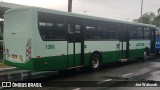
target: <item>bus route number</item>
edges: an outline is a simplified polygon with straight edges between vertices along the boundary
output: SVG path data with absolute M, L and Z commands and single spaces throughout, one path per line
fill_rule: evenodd
M 54 49 L 56 47 L 53 45 L 46 45 L 46 49 Z

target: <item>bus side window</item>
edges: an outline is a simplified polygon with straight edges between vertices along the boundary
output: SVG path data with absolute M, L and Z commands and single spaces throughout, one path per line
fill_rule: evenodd
M 67 24 L 68 37 L 68 41 L 71 42 L 75 41 L 74 40 L 74 34 L 73 29 L 71 24 Z
M 65 40 L 65 28 L 64 24 L 65 20 L 63 15 L 58 15 L 49 13 L 39 12 L 38 13 L 38 26 L 40 35 L 42 39 L 42 40 L 47 41 L 61 40 Z
M 86 39 L 91 39 L 100 40 L 104 39 L 104 33 L 103 35 L 104 31 L 103 28 L 101 26 L 95 27 L 97 26 L 93 26 L 87 25 L 86 27 L 85 25 L 86 35 Z
M 75 25 L 74 24 L 75 36 L 75 42 L 77 42 L 81 41 L 81 34 L 80 36 L 81 32 L 80 34 L 81 30 L 81 25 L 77 25 L 79 24 Z
M 150 37 L 149 28 L 144 28 L 144 39 L 149 39 Z
M 57 23 L 56 26 L 55 32 L 53 33 L 56 39 L 63 39 L 61 40 L 65 39 L 65 35 L 64 24 L 62 23 Z
M 137 30 L 137 35 L 138 39 L 144 39 L 143 28 L 142 27 L 138 27 Z
M 53 32 L 54 28 L 53 29 L 54 25 L 53 23 L 39 22 L 39 29 L 41 37 L 43 40 L 48 40 L 52 39 L 52 34 L 51 33 Z
M 108 39 L 117 39 L 118 37 L 118 26 L 113 26 L 113 24 L 109 23 L 108 23 L 105 28 L 106 29 L 105 32 L 105 38 Z
M 137 39 L 137 29 L 133 27 L 131 31 L 130 29 L 130 39 Z

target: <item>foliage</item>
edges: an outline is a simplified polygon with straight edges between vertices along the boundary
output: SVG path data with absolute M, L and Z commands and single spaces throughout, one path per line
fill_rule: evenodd
M 142 17 L 139 18 L 139 22 L 142 23 L 148 24 L 152 24 L 158 27 L 160 27 L 160 7 L 158 10 L 158 15 L 156 15 L 156 14 L 152 12 L 148 12 L 144 13 Z
M 160 27 L 160 15 L 159 15 L 155 17 L 153 23 L 155 26 Z
M 139 18 L 139 22 L 142 23 L 149 24 L 153 24 L 154 19 L 155 15 L 153 12 L 145 12 L 147 13 L 143 14 L 143 16 Z

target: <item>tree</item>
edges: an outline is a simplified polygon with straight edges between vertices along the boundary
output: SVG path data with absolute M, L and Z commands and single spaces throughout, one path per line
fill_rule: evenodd
M 160 15 L 160 7 L 158 10 L 158 14 Z
M 148 24 L 152 24 L 158 27 L 160 27 L 160 8 L 156 11 L 158 11 L 158 15 L 156 15 L 152 12 L 147 12 L 142 15 L 143 16 L 139 18 L 139 22 L 142 23 Z
M 160 27 L 160 7 L 158 10 L 158 14 L 154 19 L 154 20 L 153 24 L 158 27 Z
M 159 11 L 159 15 L 156 16 L 154 19 L 154 21 L 153 24 L 158 27 L 160 27 L 160 11 Z M 160 9 L 159 9 L 160 10 Z
M 149 24 L 153 24 L 154 18 L 155 18 L 155 14 L 152 12 L 146 12 L 146 13 L 142 15 L 143 16 L 139 18 L 139 22 L 142 23 Z

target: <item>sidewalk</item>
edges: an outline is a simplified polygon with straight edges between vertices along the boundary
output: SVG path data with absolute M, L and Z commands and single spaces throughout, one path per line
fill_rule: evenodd
M 0 69 L 5 68 L 11 68 L 11 66 L 6 65 L 2 62 L 0 60 Z

